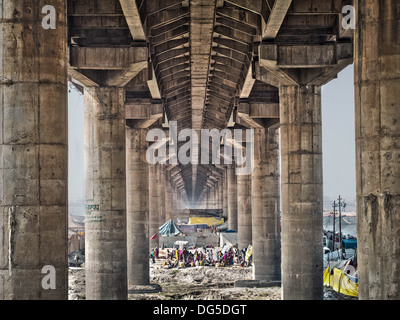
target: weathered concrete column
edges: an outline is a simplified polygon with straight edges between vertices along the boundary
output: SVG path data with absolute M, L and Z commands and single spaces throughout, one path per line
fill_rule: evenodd
M 67 68 L 66 7 L 65 1 L 56 0 L 51 3 L 57 12 L 56 29 L 43 29 L 41 24 L 44 17 L 41 12 L 44 2 L 39 0 L 25 1 L 8 0 L 0 2 L 0 174 L 0 300 L 7 299 L 68 299 L 67 225 L 68 217 L 68 181 Z M 55 277 L 54 289 L 42 288 L 42 280 L 50 271 Z M 53 284 L 45 280 L 46 284 Z
M 280 210 L 280 198 L 279 187 L 280 179 L 279 156 L 279 126 L 274 126 L 267 129 L 255 129 L 255 137 L 254 160 L 255 166 L 251 177 L 252 189 L 251 197 L 252 219 L 253 259 L 253 280 L 259 280 L 280 281 L 281 279 Z
M 282 284 L 283 300 L 296 299 L 314 300 L 323 298 L 323 288 L 322 277 L 323 271 L 322 242 L 323 226 L 322 222 L 323 214 L 322 142 L 321 119 L 321 89 L 317 86 L 282 86 L 280 90 L 281 151 L 282 169 L 281 173 L 282 221 Z
M 357 24 L 355 32 L 355 105 L 357 200 L 358 268 L 359 272 L 359 299 L 400 299 L 400 208 L 400 167 L 399 163 L 400 151 L 399 139 L 400 129 L 400 97 L 399 93 L 400 83 L 400 8 L 398 0 L 376 1 L 359 0 L 355 2 L 357 18 Z
M 133 129 L 127 126 L 126 131 L 127 171 L 127 210 L 128 250 L 128 281 L 129 285 L 145 285 L 150 283 L 149 266 L 149 220 L 149 166 L 146 157 L 146 153 L 148 146 L 146 139 L 147 129 Z
M 85 229 L 86 279 L 86 296 L 87 300 L 127 299 L 127 248 L 126 225 L 126 173 L 124 90 L 119 88 L 111 87 L 85 88 L 84 98 L 85 134 L 85 192 L 86 206 Z
M 222 215 L 225 217 L 228 217 L 228 194 L 227 177 L 227 170 L 225 169 L 223 176 L 222 192 L 223 194 L 223 211 Z
M 165 179 L 166 183 L 165 188 L 166 186 L 165 197 L 165 221 L 170 221 L 168 220 L 172 219 L 172 190 L 170 176 L 170 172 L 169 170 L 165 170 Z
M 218 191 L 217 189 L 218 194 L 218 198 L 217 209 L 218 209 L 222 210 L 223 208 L 223 194 L 222 181 L 222 177 L 221 179 L 218 183 Z
M 250 175 L 237 175 L 237 201 L 238 233 L 238 242 L 239 250 L 246 248 L 252 243 L 252 225 L 251 214 L 252 210 L 251 205 L 251 182 Z
M 214 185 L 213 190 L 213 209 L 217 209 L 218 207 L 218 184 L 217 181 Z
M 159 227 L 163 225 L 166 222 L 165 217 L 165 196 L 166 198 L 165 191 L 165 165 L 159 163 L 158 168 L 158 172 L 157 186 L 158 200 L 159 220 Z
M 215 182 L 213 190 L 214 190 L 214 209 L 217 209 L 218 207 L 218 200 L 219 202 L 218 193 L 218 182 Z
M 228 215 L 228 229 L 231 230 L 238 230 L 238 218 L 237 213 L 238 215 L 237 208 L 238 203 L 237 200 L 237 177 L 235 173 L 235 167 L 232 165 L 228 165 L 227 168 L 227 187 Z
M 149 240 L 150 250 L 157 246 L 158 246 L 159 233 L 159 215 L 158 198 L 157 183 L 157 179 L 158 165 L 151 165 L 150 163 L 149 168 L 149 225 Z M 155 233 L 157 238 L 150 240 Z
M 177 214 L 178 208 L 178 204 L 177 191 L 176 187 L 175 187 L 171 185 L 172 193 L 172 201 L 171 205 L 172 209 L 172 220 Z
M 214 209 L 215 207 L 214 189 L 214 186 L 212 186 L 211 188 L 210 186 L 209 195 L 209 209 Z
M 212 196 L 212 191 L 210 188 L 207 193 L 207 209 L 213 209 Z
M 214 209 L 213 196 L 213 192 L 212 187 L 208 192 L 208 209 Z

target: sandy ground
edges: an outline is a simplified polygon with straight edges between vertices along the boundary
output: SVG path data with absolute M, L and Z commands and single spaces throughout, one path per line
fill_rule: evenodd
M 158 293 L 136 294 L 129 294 L 129 300 L 218 300 L 222 299 L 227 300 L 281 300 L 281 287 L 263 288 L 234 288 L 234 282 L 237 280 L 251 279 L 251 267 L 244 268 L 238 267 L 226 267 L 222 268 L 210 267 L 196 267 L 177 269 L 162 269 L 160 264 L 156 263 L 150 270 L 151 283 L 161 285 L 162 291 Z M 70 269 L 69 276 L 69 300 L 78 300 L 85 299 L 85 269 Z
M 195 267 L 179 269 L 165 269 L 161 268 L 161 263 L 159 260 L 155 265 L 151 265 L 150 271 L 151 283 L 161 285 L 162 291 L 157 293 L 137 294 L 129 294 L 129 300 L 233 300 L 281 300 L 281 287 L 261 288 L 235 288 L 233 283 L 237 280 L 242 280 L 251 279 L 252 267 L 243 268 L 234 266 L 221 268 L 211 267 Z M 78 300 L 85 299 L 85 269 L 79 268 L 70 268 L 69 275 L 69 300 Z M 330 290 L 324 288 L 324 300 L 339 300 L 344 299 Z
M 69 285 L 68 296 L 69 300 L 80 300 L 85 299 L 85 269 L 81 268 L 71 268 L 70 266 L 69 271 L 68 279 L 69 281 Z

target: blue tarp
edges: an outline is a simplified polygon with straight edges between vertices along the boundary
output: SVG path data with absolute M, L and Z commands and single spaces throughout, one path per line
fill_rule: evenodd
M 181 232 L 178 228 L 173 221 L 174 220 L 168 220 L 164 225 L 159 228 L 159 232 L 160 234 L 168 236 L 173 235 L 179 235 Z
M 346 249 L 353 249 L 357 248 L 357 239 L 342 239 L 342 247 L 344 247 Z
M 195 232 L 197 231 L 196 226 L 197 225 L 181 225 L 181 227 L 180 227 L 183 232 Z

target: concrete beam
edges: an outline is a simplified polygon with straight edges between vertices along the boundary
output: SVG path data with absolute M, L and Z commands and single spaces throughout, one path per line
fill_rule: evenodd
M 253 71 L 251 63 L 247 74 L 241 91 L 240 98 L 248 98 L 250 95 L 253 87 L 256 80 L 257 79 L 253 78 Z
M 152 116 L 148 119 L 142 120 L 134 121 L 133 126 L 133 128 L 138 129 L 145 129 L 150 127 L 153 125 L 162 118 L 162 113 L 161 115 L 157 114 L 157 115 Z
M 127 119 L 137 119 L 139 120 L 144 119 L 148 119 L 155 116 L 158 117 L 162 116 L 163 112 L 163 105 L 158 103 L 156 104 L 131 104 L 127 103 L 129 104 L 125 104 L 125 108 L 126 116 Z
M 259 61 L 254 61 L 254 66 L 255 78 L 260 81 L 276 87 L 280 86 L 281 82 L 279 78 L 275 76 L 274 71 L 272 72 L 261 66 Z M 287 77 L 287 75 L 283 75 L 285 76 L 284 80 L 290 79 L 293 85 L 294 84 L 296 84 L 294 80 Z M 278 71 L 280 70 L 276 68 L 277 72 Z
M 321 72 L 319 76 L 315 77 L 311 82 L 310 80 L 310 85 L 315 85 L 320 86 L 324 85 L 333 79 L 337 77 L 337 74 L 353 63 L 353 57 L 345 59 L 341 60 L 340 60 L 336 66 L 328 68 Z
M 257 34 L 261 34 L 261 17 L 259 13 L 257 13 L 250 11 L 237 10 L 236 8 L 228 7 L 225 7 L 221 8 L 217 8 L 217 23 L 218 21 L 218 17 L 222 17 L 227 18 L 232 21 L 234 22 L 238 22 L 242 24 L 245 24 L 257 30 Z M 229 2 L 233 3 L 236 1 L 230 1 Z
M 104 70 L 116 70 L 129 69 L 133 68 L 135 64 L 139 64 L 143 66 L 142 69 L 148 65 L 143 63 L 148 61 L 148 49 L 144 46 L 139 47 L 131 47 L 127 48 L 115 47 L 70 47 L 70 64 L 72 68 L 79 69 Z
M 108 80 L 107 81 L 106 85 L 108 86 L 119 87 L 124 87 L 144 69 L 148 66 L 148 64 L 147 59 L 146 61 L 142 61 L 137 63 L 132 64 L 129 68 L 125 69 L 118 74 Z
M 120 0 L 121 7 L 124 13 L 125 18 L 130 30 L 132 37 L 134 41 L 146 41 L 146 38 L 142 23 L 140 17 L 138 9 L 136 3 L 136 1 L 128 0 Z
M 147 16 L 145 22 L 145 30 L 149 30 L 154 27 L 157 27 L 165 25 L 174 21 L 175 21 L 179 20 L 189 15 L 189 11 L 188 7 L 177 7 L 179 8 L 168 9 L 170 10 L 165 10 L 162 12 L 153 12 L 152 14 Z
M 146 41 L 146 37 L 143 25 L 142 24 L 138 9 L 135 1 L 129 0 L 119 0 L 123 11 L 133 39 L 135 41 Z M 152 79 L 147 82 L 149 90 L 153 99 L 161 99 L 161 95 L 160 91 L 154 71 L 154 67 L 151 66 Z
M 258 64 L 258 69 L 256 79 L 267 83 L 274 86 L 278 87 L 281 85 L 295 85 L 298 83 L 294 79 L 290 77 L 287 73 L 280 69 L 276 64 L 276 62 L 268 63 L 264 61 L 260 61 L 256 63 Z
M 206 182 L 206 186 L 208 186 L 210 188 L 214 186 L 214 182 L 208 179 Z
M 288 11 L 288 14 L 293 15 L 320 15 L 339 14 L 344 6 L 349 5 L 353 5 L 353 0 L 328 0 L 315 2 L 308 0 L 306 1 L 293 1 L 293 5 L 291 7 Z
M 170 0 L 158 1 L 154 1 L 140 0 L 142 1 L 138 1 L 140 13 L 145 16 L 166 10 L 172 8 L 173 8 L 180 4 L 183 4 L 184 0 Z
M 237 112 L 236 123 L 245 127 L 250 128 L 262 128 L 262 125 L 258 123 L 255 119 L 251 118 L 248 114 L 244 113 Z
M 225 2 L 228 2 L 242 8 L 253 12 L 259 14 L 261 14 L 263 5 L 265 2 L 265 0 L 228 0 Z
M 213 175 L 209 175 L 208 177 L 208 181 L 209 181 L 214 184 L 219 181 L 219 178 L 218 178 Z
M 129 68 L 122 71 L 118 74 L 108 80 L 107 83 L 108 86 L 117 87 L 124 87 L 133 79 L 144 69 L 148 67 L 148 62 L 146 61 L 142 61 L 137 63 L 132 64 Z
M 255 119 L 260 118 L 279 118 L 279 103 L 252 103 L 240 102 L 238 105 L 238 112 L 242 115 L 244 114 L 251 118 Z
M 320 45 L 304 45 L 282 46 L 276 44 L 266 43 L 260 45 L 259 51 L 260 61 L 255 63 L 256 71 L 256 78 L 273 86 L 278 87 L 282 85 L 314 85 L 321 86 L 333 79 L 336 75 L 353 61 L 353 44 L 349 42 Z
M 249 116 L 254 119 L 259 118 L 278 118 L 280 117 L 279 112 L 279 103 L 261 103 L 259 104 L 254 103 L 250 104 L 250 109 Z
M 70 47 L 70 57 L 69 74 L 86 87 L 97 87 L 100 85 L 110 87 L 124 87 L 142 72 L 141 71 L 148 67 L 148 51 L 147 47 L 139 46 L 141 47 L 120 48 L 104 47 Z M 109 72 L 105 75 L 104 73 L 100 74 L 97 71 Z
M 68 69 L 68 73 L 71 78 L 71 81 L 78 84 L 79 86 L 84 87 L 100 87 L 100 85 L 99 84 L 88 77 L 84 75 L 80 72 L 73 68 L 69 65 Z
M 353 44 L 349 42 L 350 43 L 339 43 L 320 45 L 316 44 L 283 46 L 275 44 L 269 44 L 265 43 L 261 44 L 259 50 L 260 64 L 267 68 L 271 67 L 272 69 L 277 67 L 282 68 L 311 68 L 326 67 L 336 65 L 340 60 L 352 57 Z
M 290 6 L 293 0 L 276 0 L 273 5 L 272 11 L 270 14 L 262 35 L 262 40 L 270 40 L 275 39 L 279 31 L 287 13 Z

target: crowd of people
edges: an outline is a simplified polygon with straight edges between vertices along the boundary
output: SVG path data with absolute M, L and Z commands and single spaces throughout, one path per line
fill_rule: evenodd
M 181 250 L 173 248 L 174 249 L 167 249 L 164 258 L 163 268 L 167 269 L 176 267 L 181 268 L 200 266 L 207 266 L 222 267 L 235 265 L 243 267 L 250 266 L 251 264 L 251 256 L 246 258 L 247 247 L 242 250 L 240 250 L 234 247 L 226 247 L 222 248 L 205 248 L 207 247 L 195 248 L 189 250 L 185 247 Z M 150 256 L 154 265 L 156 259 L 160 259 L 160 251 L 156 246 L 152 251 Z

